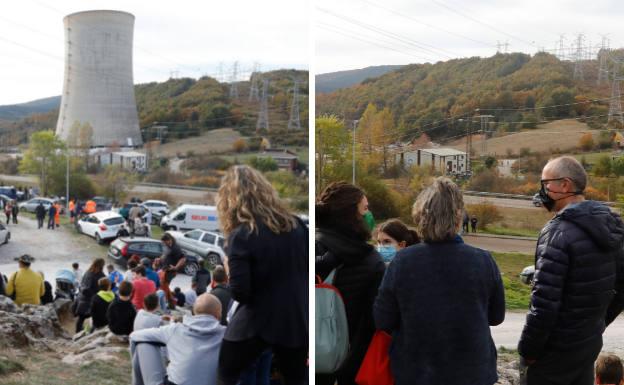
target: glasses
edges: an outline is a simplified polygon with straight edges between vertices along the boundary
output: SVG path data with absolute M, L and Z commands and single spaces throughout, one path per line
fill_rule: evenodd
M 562 178 L 545 179 L 541 179 L 540 182 L 542 186 L 544 186 L 550 182 L 555 181 L 563 180 L 567 179 L 572 180 L 568 177 L 560 177 Z

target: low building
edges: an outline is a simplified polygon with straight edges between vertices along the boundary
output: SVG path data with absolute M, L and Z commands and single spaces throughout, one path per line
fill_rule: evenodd
M 447 148 L 427 148 L 425 149 L 414 149 L 400 152 L 395 155 L 395 161 L 407 168 L 414 166 L 430 166 L 435 170 L 446 175 L 459 174 L 463 174 L 467 172 L 467 158 L 466 153 L 455 149 Z
M 143 172 L 147 171 L 147 158 L 146 154 L 134 151 L 119 151 L 115 152 L 104 152 L 96 154 L 95 157 L 96 164 L 101 167 L 104 167 L 108 165 L 120 165 L 124 169 L 130 171 Z
M 268 149 L 256 155 L 260 158 L 272 158 L 277 164 L 279 169 L 284 170 L 293 171 L 297 170 L 299 165 L 298 160 L 298 156 L 294 153 L 288 150 L 282 149 Z
M 500 175 L 505 177 L 509 177 L 513 176 L 514 172 L 514 166 L 518 160 L 516 159 L 500 159 L 498 160 L 497 161 L 497 168 Z

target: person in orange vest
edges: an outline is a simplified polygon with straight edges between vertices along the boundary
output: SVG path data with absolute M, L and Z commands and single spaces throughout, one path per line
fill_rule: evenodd
M 83 210 L 83 212 L 87 214 L 91 214 L 96 212 L 96 202 L 92 200 L 88 200 L 85 205 L 85 207 Z
M 60 215 L 61 207 L 59 203 L 57 202 L 54 203 L 56 210 L 54 218 L 56 228 L 59 228 L 60 226 Z
M 74 222 L 75 212 L 74 213 L 75 207 L 75 203 L 73 198 L 69 201 L 69 205 L 70 217 L 70 223 L 72 223 Z

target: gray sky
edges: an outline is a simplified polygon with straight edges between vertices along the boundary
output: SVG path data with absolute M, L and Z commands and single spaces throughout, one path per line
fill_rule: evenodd
M 536 53 L 540 48 L 553 52 L 561 34 L 565 34 L 564 45 L 567 52 L 579 33 L 585 34 L 584 46 L 598 46 L 602 41 L 600 34 L 607 34 L 612 48 L 621 48 L 624 44 L 624 31 L 621 20 L 624 9 L 624 3 L 620 0 L 595 0 L 590 2 L 577 0 L 410 0 L 316 0 L 315 25 L 315 73 L 321 73 L 360 68 L 373 65 L 434 62 L 451 58 L 477 56 L 488 57 L 496 53 L 498 40 L 502 44 L 509 42 L 508 52 Z
M 18 1 L 3 1 L 0 7 L 0 105 L 13 104 L 61 94 L 63 81 L 64 45 L 63 17 L 68 14 L 85 10 L 106 9 L 130 12 L 135 15 L 134 44 L 134 83 L 167 80 L 172 71 L 179 71 L 178 76 L 199 77 L 205 74 L 218 78 L 220 61 L 226 78 L 230 75 L 234 61 L 239 61 L 239 79 L 247 79 L 256 61 L 262 71 L 283 68 L 308 69 L 309 55 L 309 0 L 231 0 L 225 1 L 161 0 L 140 1 L 102 0 L 22 0 Z

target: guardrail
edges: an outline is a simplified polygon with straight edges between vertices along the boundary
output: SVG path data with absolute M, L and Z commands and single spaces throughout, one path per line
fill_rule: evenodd
M 473 196 L 479 196 L 495 198 L 513 199 L 522 200 L 532 200 L 533 196 L 522 195 L 516 194 L 494 193 L 489 192 L 469 191 L 463 191 L 463 194 Z M 610 207 L 616 207 L 618 202 L 603 201 L 597 201 Z

